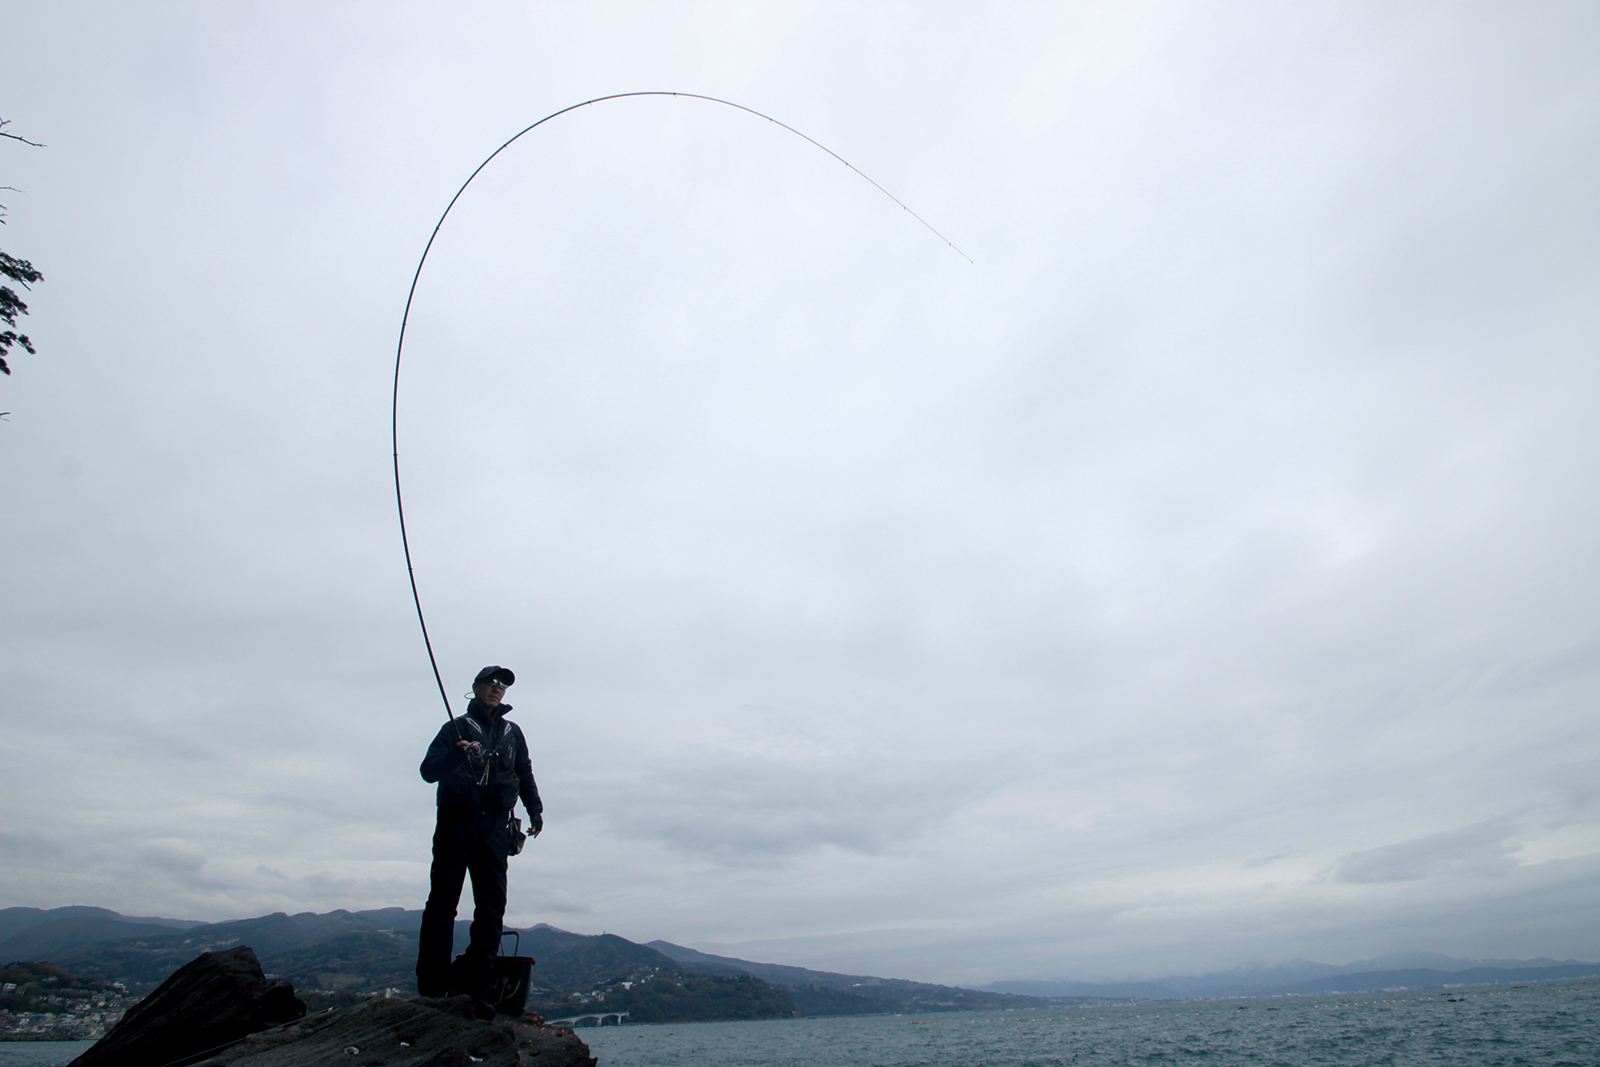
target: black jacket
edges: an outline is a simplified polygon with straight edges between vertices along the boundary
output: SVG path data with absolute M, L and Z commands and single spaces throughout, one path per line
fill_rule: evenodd
M 419 769 L 424 782 L 438 782 L 437 801 L 440 812 L 476 813 L 498 815 L 508 812 L 519 797 L 535 822 L 544 810 L 532 772 L 528 745 L 518 725 L 503 718 L 512 708 L 504 703 L 492 709 L 473 699 L 466 714 L 443 726 L 431 743 Z M 461 740 L 482 744 L 482 756 L 470 756 L 456 745 Z

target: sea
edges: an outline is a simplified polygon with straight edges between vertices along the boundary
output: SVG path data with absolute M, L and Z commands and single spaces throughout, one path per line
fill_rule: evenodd
M 1497 1067 L 1501 1065 L 1600 1065 L 1600 980 L 1501 987 L 1206 1001 L 1157 1002 L 1033 1010 L 590 1028 L 579 1031 L 602 1067 L 1094 1067 L 1172 1065 L 1307 1067 L 1314 1065 Z
M 1104 1067 L 1179 1065 L 1293 1067 L 1403 1067 L 1445 1065 L 1452 1067 L 1597 1067 L 1600 1063 L 1600 980 L 1459 989 L 1178 1002 L 1148 1002 L 1031 1010 L 588 1028 L 578 1031 L 603 1067 Z M 63 1067 L 93 1042 L 0 1043 L 0 1067 Z

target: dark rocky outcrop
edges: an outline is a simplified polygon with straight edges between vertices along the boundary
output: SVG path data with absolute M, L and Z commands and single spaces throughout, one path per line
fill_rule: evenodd
M 266 979 L 252 949 L 241 947 L 202 955 L 173 973 L 156 991 L 132 1008 L 109 1034 L 72 1063 L 76 1067 L 418 1067 L 596 1067 L 596 1061 L 570 1029 L 547 1026 L 534 1014 L 482 1023 L 475 1017 L 471 1000 L 464 996 L 446 1000 L 376 998 L 304 1018 L 306 1008 L 286 981 Z
M 589 1048 L 570 1028 L 546 1025 L 536 1021 L 536 1016 L 526 1015 L 512 1024 L 518 1040 L 519 1067 L 596 1067 L 597 1059 L 589 1054 Z
M 175 972 L 152 993 L 129 1011 L 106 1036 L 72 1062 L 72 1067 L 162 1067 L 187 1061 L 250 1034 L 304 1016 L 306 1009 L 287 981 L 266 978 L 253 950 L 245 945 L 223 951 L 203 954 Z
M 570 1029 L 545 1026 L 532 1015 L 513 1020 L 505 1016 L 490 1024 L 475 1019 L 470 998 L 460 997 L 447 1000 L 372 998 L 358 1005 L 334 1009 L 279 1028 L 253 1034 L 232 1047 L 198 1063 L 195 1067 L 468 1067 L 593 1067 L 597 1062 Z

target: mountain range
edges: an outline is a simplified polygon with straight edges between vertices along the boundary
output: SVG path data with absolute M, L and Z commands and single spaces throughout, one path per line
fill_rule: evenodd
M 1074 996 L 1150 999 L 1284 995 L 1313 995 L 1337 992 L 1356 992 L 1397 988 L 1441 988 L 1459 985 L 1503 984 L 1574 978 L 1600 977 L 1600 964 L 1574 960 L 1534 959 L 1530 960 L 1457 958 L 1435 953 L 1415 952 L 1350 963 L 1340 966 L 1299 959 L 1269 966 L 1247 967 L 1195 976 L 1175 976 L 1135 982 L 1098 983 L 1064 979 L 994 982 L 982 988 L 991 991 L 1016 993 L 1050 998 Z
M 1137 982 L 1101 983 L 1070 980 L 1001 981 L 976 989 L 824 971 L 709 954 L 660 940 L 639 944 L 613 934 L 579 935 L 541 924 L 523 931 L 508 930 L 505 950 L 535 957 L 535 998 L 551 1016 L 627 1002 L 626 992 L 638 982 L 671 983 L 680 995 L 692 987 L 698 998 L 772 1001 L 761 989 L 768 985 L 784 992 L 801 1015 L 825 1015 L 1019 1008 L 1085 1001 L 1330 993 L 1600 977 L 1600 964 L 1571 960 L 1477 960 L 1429 954 L 1395 956 L 1338 966 L 1304 960 L 1195 976 L 1176 976 Z M 397 908 L 274 915 L 210 924 L 177 919 L 123 916 L 107 909 L 77 906 L 53 909 L 0 908 L 0 961 L 49 961 L 74 973 L 124 983 L 134 990 L 148 990 L 201 952 L 248 943 L 269 972 L 288 978 L 299 990 L 363 994 L 389 989 L 411 993 L 420 911 Z M 468 922 L 456 925 L 457 951 L 466 946 Z
M 145 993 L 200 953 L 248 943 L 269 973 L 288 979 L 299 991 L 363 994 L 391 989 L 412 994 L 420 911 L 392 908 L 353 912 L 283 914 L 210 924 L 163 919 L 130 919 L 102 909 L 68 908 L 50 910 L 12 908 L 0 910 L 0 931 L 12 931 L 0 944 L 0 960 L 48 961 L 74 974 L 120 982 Z M 713 956 L 661 941 L 644 946 L 613 934 L 579 935 L 541 924 L 526 930 L 507 930 L 504 950 L 535 957 L 533 1006 L 548 1016 L 616 1011 L 645 1015 L 638 986 L 647 986 L 656 1001 L 672 998 L 679 1018 L 749 1018 L 786 1014 L 825 1015 L 1041 1007 L 1051 1002 L 1033 996 L 794 968 Z M 466 947 L 469 923 L 459 921 L 455 933 L 457 951 Z
M 47 910 L 28 907 L 12 907 L 0 910 L 0 944 L 27 930 L 49 924 L 63 931 L 63 936 L 107 939 L 138 936 L 149 932 L 145 927 L 154 926 L 180 930 L 204 924 L 192 921 L 157 918 L 128 917 L 107 909 L 85 906 L 69 906 Z

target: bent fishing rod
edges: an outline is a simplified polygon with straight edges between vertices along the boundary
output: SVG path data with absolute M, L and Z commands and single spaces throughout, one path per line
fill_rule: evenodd
M 765 113 L 735 102 L 707 95 L 666 91 L 639 91 L 614 94 L 589 99 L 558 110 L 520 130 L 489 154 L 471 173 L 451 198 L 433 229 L 420 257 L 407 296 L 397 343 L 392 400 L 391 435 L 396 503 L 402 544 L 411 592 L 431 669 L 449 721 L 454 727 L 455 719 L 432 646 L 418 589 L 406 528 L 398 450 L 398 404 L 401 364 L 409 315 L 422 272 L 434 243 L 451 211 L 478 175 L 505 150 L 524 136 L 547 122 L 578 109 L 612 101 L 648 97 L 668 97 L 698 101 L 725 106 L 773 123 L 829 155 L 887 197 L 969 263 L 974 260 L 886 188 L 832 150 L 801 131 Z

